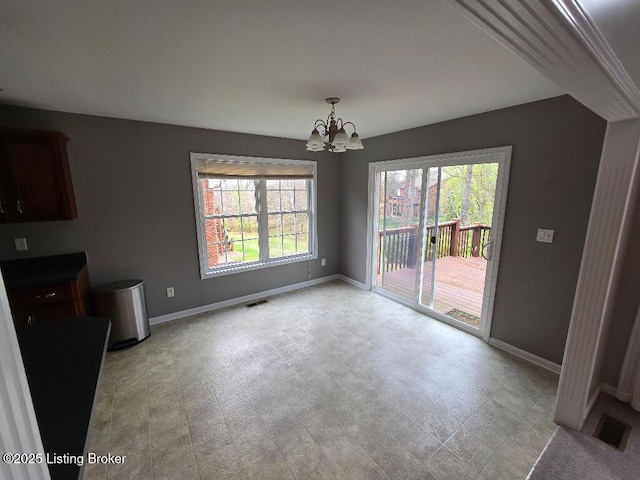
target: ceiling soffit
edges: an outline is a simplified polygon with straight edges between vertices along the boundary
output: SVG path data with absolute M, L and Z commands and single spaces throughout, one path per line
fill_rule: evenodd
M 525 60 L 572 95 L 576 99 L 607 120 L 615 121 L 640 117 L 640 92 L 587 12 L 576 0 L 553 0 L 549 1 L 531 0 L 444 0 L 477 26 Z

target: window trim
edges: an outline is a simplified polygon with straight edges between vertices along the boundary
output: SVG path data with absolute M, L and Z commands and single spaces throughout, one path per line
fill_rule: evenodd
M 194 208 L 196 227 L 196 233 L 201 279 L 213 278 L 238 273 L 318 259 L 317 210 L 317 161 L 227 155 L 190 152 L 191 175 L 192 179 Z M 227 162 L 234 162 L 280 164 L 294 164 L 311 166 L 313 173 L 309 183 L 310 187 L 308 211 L 309 219 L 309 232 L 308 230 L 310 252 L 271 259 L 254 261 L 241 264 L 226 265 L 212 269 L 208 267 L 208 260 L 202 186 L 198 180 L 197 165 L 197 160 L 219 160 Z M 258 240 L 261 249 L 268 246 L 269 239 L 267 221 L 259 222 Z M 259 184 L 266 199 L 266 182 L 262 179 Z M 259 211 L 257 215 L 267 217 L 268 211 Z

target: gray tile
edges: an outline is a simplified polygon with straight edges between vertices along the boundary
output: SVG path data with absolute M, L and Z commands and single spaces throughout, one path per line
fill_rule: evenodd
M 197 452 L 201 445 L 207 446 L 211 443 L 217 443 L 232 444 L 234 440 L 223 419 L 220 419 L 213 423 L 198 423 L 189 425 L 189 433 L 193 447 Z
M 427 462 L 427 468 L 434 476 L 440 480 L 474 480 L 480 472 L 476 469 L 465 463 L 445 447 L 441 447 Z
M 408 478 L 420 467 L 421 463 L 414 457 L 396 440 L 390 439 L 371 454 L 374 460 L 391 480 L 403 480 Z
M 217 385 L 212 384 L 212 389 L 220 407 L 231 405 L 241 400 L 248 398 L 245 388 L 239 380 L 235 380 L 234 382 L 230 383 L 217 384 Z
M 121 464 L 109 464 L 107 478 L 110 480 L 153 480 L 153 473 L 151 459 L 151 455 L 147 447 L 147 451 L 134 455 L 127 453 L 123 463 Z
M 293 480 L 294 478 L 287 465 L 279 452 L 277 447 L 273 441 L 269 441 L 256 449 L 248 453 L 241 457 L 241 461 L 245 472 L 249 480 L 257 479 L 264 480 L 284 480 L 289 479 Z
M 201 475 L 201 480 L 246 480 L 246 475 L 244 469 L 240 460 L 235 460 L 229 467 L 219 470 L 213 474 L 213 472 L 207 475 Z
M 411 427 L 414 423 L 408 416 L 396 408 L 389 405 L 385 402 L 385 403 L 374 408 L 371 413 L 378 422 L 388 431 L 391 436 L 395 437 L 403 431 Z
M 362 446 L 366 452 L 371 453 L 390 440 L 391 438 L 386 429 L 371 417 L 365 416 L 352 424 L 346 428 L 346 432 Z
M 240 401 L 230 405 L 225 404 L 220 407 L 225 420 L 230 429 L 238 430 L 245 425 L 259 421 L 260 417 L 258 413 L 250 399 L 248 398 L 240 400 Z
M 215 439 L 207 441 L 201 442 L 193 446 L 198 467 L 201 477 L 207 478 L 217 476 L 223 471 L 232 467 L 234 463 L 239 459 L 239 454 L 233 442 L 228 439 Z
M 487 465 L 482 471 L 482 477 L 491 480 L 523 480 L 527 478 L 529 470 L 511 462 L 510 459 L 498 453 L 494 458 L 491 459 Z
M 417 424 L 413 424 L 399 432 L 396 438 L 413 456 L 421 462 L 428 460 L 442 445 L 438 439 L 437 439 Z
M 339 434 L 326 444 L 320 446 L 322 452 L 334 465 L 339 477 L 346 478 L 364 478 L 371 472 L 376 475 L 378 470 L 382 473 L 376 463 L 358 443 L 346 434 Z
M 91 480 L 106 480 L 108 464 L 86 464 L 84 470 L 84 478 Z M 109 435 L 105 436 L 92 436 L 89 443 L 89 447 L 88 451 L 100 455 L 108 454 L 110 452 L 109 445 Z
M 409 478 L 409 480 L 440 480 L 434 476 L 429 469 L 428 464 L 422 464 Z
M 324 455 L 320 449 L 313 449 L 304 456 L 298 458 L 294 458 L 287 462 L 292 473 L 297 480 L 326 480 L 335 479 L 337 474 L 335 469 L 335 465 Z
M 325 444 L 331 441 L 335 436 L 345 433 L 341 424 L 331 412 L 323 410 L 318 410 L 315 414 L 304 421 L 304 425 L 311 436 L 319 445 Z
M 114 455 L 129 455 L 142 454 L 144 451 L 149 452 L 150 444 L 149 423 L 143 418 L 141 421 L 120 426 L 114 427 L 111 432 L 109 450 Z
M 285 432 L 300 424 L 301 420 L 288 405 L 284 404 L 267 412 L 262 413 L 261 416 L 263 423 L 266 427 L 274 436 Z
M 161 450 L 152 450 L 152 458 L 153 476 L 154 480 L 172 480 L 179 478 L 182 480 L 199 480 L 199 474 L 193 450 L 188 445 L 180 444 L 179 446 L 173 445 Z
M 446 414 L 430 415 L 422 425 L 423 428 L 441 442 L 445 442 L 456 432 L 462 427 L 461 423 L 453 417 Z
M 286 462 L 289 464 L 295 463 L 307 455 L 318 449 L 318 446 L 304 426 L 301 424 L 288 431 L 274 436 L 274 440 Z
M 493 436 L 488 432 L 484 432 L 481 434 L 472 433 L 464 429 L 459 429 L 445 444 L 446 447 L 467 463 L 478 470 L 482 470 L 495 453 L 502 443 L 502 441 L 499 437 Z
M 270 433 L 260 420 L 256 422 L 252 422 L 237 429 L 230 429 L 232 437 L 240 455 L 244 455 L 266 443 L 272 441 L 272 437 Z

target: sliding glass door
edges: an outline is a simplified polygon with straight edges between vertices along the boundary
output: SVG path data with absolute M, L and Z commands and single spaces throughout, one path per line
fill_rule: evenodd
M 380 172 L 378 184 L 379 194 L 378 221 L 379 225 L 376 241 L 376 270 L 375 285 L 395 295 L 412 300 L 416 297 L 418 287 L 416 273 L 419 251 L 419 233 L 421 213 L 421 201 L 422 169 L 406 169 Z
M 373 242 L 372 281 L 374 290 L 418 308 L 435 317 L 483 335 L 492 307 L 497 270 L 495 253 L 499 251 L 510 148 L 483 151 L 372 164 L 371 172 L 374 188 L 372 197 L 374 220 L 371 233 Z

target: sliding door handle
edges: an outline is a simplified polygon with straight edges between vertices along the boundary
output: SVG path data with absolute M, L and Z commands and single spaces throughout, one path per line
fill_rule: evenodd
M 490 260 L 492 259 L 493 249 L 493 242 L 491 241 L 483 245 L 481 249 L 481 256 L 486 260 Z

